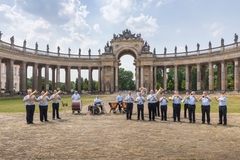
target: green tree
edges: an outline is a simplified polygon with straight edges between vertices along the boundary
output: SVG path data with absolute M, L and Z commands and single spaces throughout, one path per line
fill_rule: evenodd
M 133 80 L 133 73 L 131 71 L 127 71 L 123 69 L 125 68 L 119 68 L 119 90 L 134 90 L 135 88 L 135 82 Z

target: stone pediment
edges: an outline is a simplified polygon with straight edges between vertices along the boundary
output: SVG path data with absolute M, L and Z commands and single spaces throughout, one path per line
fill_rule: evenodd
M 121 40 L 136 39 L 141 39 L 141 34 L 132 34 L 130 30 L 126 29 L 127 30 L 122 31 L 122 34 L 117 34 L 119 35 L 113 34 L 113 40 Z

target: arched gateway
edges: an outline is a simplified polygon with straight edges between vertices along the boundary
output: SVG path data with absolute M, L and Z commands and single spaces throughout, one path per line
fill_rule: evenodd
M 60 69 L 64 69 L 66 74 L 65 79 L 66 86 L 65 91 L 70 92 L 70 79 L 71 69 L 74 69 L 78 71 L 78 90 L 81 91 L 81 70 L 84 69 L 89 71 L 89 81 L 88 90 L 92 91 L 92 70 L 98 70 L 98 91 L 103 92 L 113 92 L 119 90 L 118 79 L 119 59 L 124 55 L 132 55 L 135 59 L 134 64 L 136 68 L 136 89 L 142 86 L 146 87 L 148 89 L 153 89 L 156 87 L 157 77 L 157 69 L 162 69 L 163 77 L 163 81 L 162 88 L 167 88 L 167 68 L 174 68 L 174 87 L 176 91 L 178 87 L 178 74 L 177 72 L 179 68 L 185 68 L 185 90 L 191 90 L 191 68 L 196 66 L 197 70 L 197 90 L 214 90 L 214 78 L 213 71 L 214 65 L 218 70 L 218 90 L 227 90 L 227 63 L 234 63 L 234 91 L 239 91 L 239 71 L 240 73 L 239 65 L 240 51 L 239 42 L 235 41 L 233 44 L 225 45 L 223 39 L 221 41 L 221 46 L 213 48 L 210 44 L 208 49 L 199 50 L 199 44 L 196 51 L 188 51 L 186 45 L 186 51 L 182 52 L 168 53 L 165 50 L 163 54 L 157 54 L 155 49 L 151 53 L 149 44 L 141 38 L 141 34 L 132 34 L 130 30 L 126 29 L 119 35 L 114 34 L 110 44 L 108 42 L 104 49 L 104 53 L 99 53 L 99 55 L 91 55 L 91 51 L 89 51 L 89 55 L 81 55 L 81 51 L 79 49 L 79 54 L 71 54 L 69 48 L 69 54 L 59 53 L 59 46 L 58 48 L 58 52 L 42 51 L 37 49 L 37 42 L 35 49 L 26 48 L 26 41 L 23 46 L 16 46 L 12 40 L 11 43 L 7 43 L 0 40 L 0 62 L 6 65 L 6 72 L 4 75 L 0 64 L 0 75 L 1 87 L 3 87 L 2 80 L 2 75 L 6 76 L 6 92 L 13 93 L 13 88 L 15 72 L 13 66 L 18 65 L 20 66 L 19 77 L 20 77 L 19 90 L 26 93 L 27 87 L 27 66 L 33 66 L 33 81 L 32 88 L 35 89 L 41 90 L 41 72 L 42 68 L 45 68 L 45 90 L 49 90 L 49 70 L 52 69 L 52 89 L 56 89 L 60 87 Z M 206 88 L 206 83 L 208 83 L 208 88 Z

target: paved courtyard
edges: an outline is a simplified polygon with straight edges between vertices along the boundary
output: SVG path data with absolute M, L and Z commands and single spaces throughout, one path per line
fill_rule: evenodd
M 85 104 L 81 114 L 72 114 L 70 107 L 66 108 L 60 115 L 62 120 L 51 120 L 51 113 L 48 114 L 50 122 L 40 122 L 39 117 L 39 112 L 34 115 L 34 125 L 27 125 L 25 119 L 25 113 L 15 114 L 0 114 L 0 159 L 234 159 L 240 159 L 240 114 L 228 114 L 228 126 L 217 125 L 218 121 L 218 114 L 211 114 L 211 125 L 201 124 L 200 114 L 196 115 L 197 119 L 196 124 L 188 123 L 188 119 L 181 119 L 181 122 L 173 122 L 171 117 L 172 113 L 172 106 L 168 107 L 168 121 L 160 121 L 159 116 L 155 122 L 148 120 L 147 106 L 145 105 L 145 121 L 137 121 L 136 114 L 133 115 L 132 120 L 126 120 L 125 114 L 90 115 L 87 110 L 87 104 Z M 115 100 L 115 94 L 104 99 L 106 111 L 109 112 L 108 102 Z M 136 113 L 136 104 L 135 104 L 133 113 Z M 180 116 L 183 117 L 183 111 Z

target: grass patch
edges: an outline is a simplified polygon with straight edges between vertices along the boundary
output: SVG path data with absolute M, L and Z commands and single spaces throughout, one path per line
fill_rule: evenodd
M 0 113 L 21 113 L 26 111 L 25 103 L 22 102 L 23 98 L 23 95 L 22 97 L 18 97 L 4 98 L 0 99 Z M 81 95 L 81 98 L 83 106 L 88 104 L 93 103 L 93 101 L 96 96 L 97 95 Z M 63 108 L 60 101 L 60 111 L 61 111 L 67 108 L 67 109 L 71 110 L 71 95 L 62 95 L 61 97 L 63 102 L 68 102 L 68 106 Z M 51 112 L 52 110 L 52 105 L 51 101 L 49 101 L 48 108 L 48 112 Z M 38 102 L 36 102 L 35 112 L 39 112 L 39 109 Z M 101 95 L 99 96 L 101 99 L 107 96 L 104 95 Z

